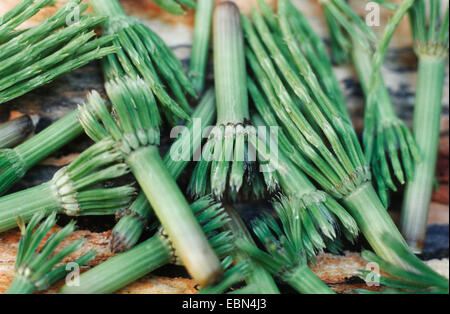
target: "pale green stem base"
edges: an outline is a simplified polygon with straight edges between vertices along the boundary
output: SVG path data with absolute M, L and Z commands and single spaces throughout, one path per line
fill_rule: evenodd
M 426 230 L 430 203 L 436 166 L 439 141 L 440 123 L 440 119 L 442 108 L 442 96 L 446 59 L 431 57 L 420 57 L 418 73 L 418 81 L 414 117 L 414 136 L 422 154 L 422 159 L 421 163 L 417 165 L 413 180 L 408 183 L 403 204 L 401 222 L 401 230 L 407 242 L 415 252 L 421 252 L 425 241 Z
M 346 207 L 358 224 L 360 229 L 376 254 L 385 260 L 401 267 L 407 267 L 402 260 L 386 243 L 384 239 L 387 235 L 392 237 L 407 246 L 405 241 L 386 210 L 379 199 L 375 191 L 370 183 L 365 183 L 343 200 Z
M 220 279 L 222 272 L 222 267 L 219 260 L 208 241 L 183 194 L 165 166 L 156 147 L 151 146 L 134 151 L 127 159 L 127 163 L 130 167 L 132 172 L 146 195 L 155 212 L 177 251 L 178 255 L 190 274 L 200 285 L 205 286 L 211 284 Z

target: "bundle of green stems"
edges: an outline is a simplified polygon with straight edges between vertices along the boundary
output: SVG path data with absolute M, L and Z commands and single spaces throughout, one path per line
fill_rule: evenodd
M 116 115 L 114 117 L 109 113 L 103 100 L 99 97 L 91 97 L 81 110 L 79 118 L 87 134 L 96 142 L 112 137 L 123 158 L 138 182 L 149 202 L 178 252 L 180 258 L 193 278 L 200 284 L 207 285 L 216 281 L 223 274 L 219 259 L 214 252 L 183 194 L 167 169 L 159 153 L 158 147 L 160 139 L 159 125 L 161 120 L 157 104 L 150 88 L 142 79 L 125 76 L 106 83 L 106 90 Z M 96 120 L 97 115 L 102 123 Z
M 201 6 L 200 2 L 203 2 L 199 0 L 198 1 L 192 0 L 150 0 L 152 1 L 156 4 L 162 9 L 174 15 L 182 15 L 186 13 L 185 8 L 184 10 L 183 6 L 190 9 L 195 9 Z
M 25 140 L 33 131 L 34 127 L 33 123 L 31 119 L 28 115 L 26 115 L 13 119 L 0 125 L 0 149 L 5 148 L 10 148 L 15 146 L 19 144 Z
M 111 44 L 114 36 L 109 36 L 93 39 L 95 35 L 94 28 L 107 19 L 101 16 L 91 16 L 83 14 L 88 5 L 80 5 L 81 0 L 71 0 L 66 2 L 54 15 L 37 25 L 22 31 L 16 31 L 17 27 L 34 15 L 42 8 L 52 3 L 52 0 L 22 0 L 17 6 L 0 18 L 0 104 L 7 102 L 50 82 L 60 75 L 74 70 L 96 59 L 100 59 L 118 50 Z
M 96 13 L 108 15 L 108 19 L 104 24 L 104 33 L 108 35 L 117 35 L 114 41 L 115 45 L 120 46 L 121 50 L 114 54 L 110 55 L 103 60 L 103 69 L 106 81 L 112 80 L 127 75 L 131 77 L 141 77 L 151 88 L 161 106 L 166 117 L 174 126 L 177 122 L 175 118 L 189 119 L 191 111 L 186 95 L 187 94 L 195 98 L 197 95 L 192 83 L 184 72 L 181 63 L 158 35 L 136 19 L 127 15 L 117 0 L 91 0 L 90 3 Z
M 327 94 L 321 90 L 320 84 L 316 83 L 314 71 L 307 71 L 309 63 L 293 38 L 292 27 L 293 21 L 297 20 L 297 10 L 291 10 L 292 4 L 287 0 L 280 0 L 278 4 L 278 19 L 281 32 L 289 51 L 282 51 L 276 44 L 277 33 L 270 30 L 267 21 L 256 8 L 252 12 L 253 24 L 247 17 L 242 16 L 243 24 L 248 44 L 247 57 L 255 61 L 249 63 L 279 122 L 302 156 L 303 166 L 300 168 L 327 192 L 338 198 L 353 217 L 367 240 L 377 254 L 382 258 L 400 267 L 408 268 L 409 261 L 404 259 L 384 238 L 385 233 L 403 245 L 413 259 L 423 263 L 407 249 L 407 245 L 373 188 L 369 169 L 359 144 L 353 127 L 334 105 L 327 98 Z M 428 267 L 429 276 L 440 276 Z
M 271 215 L 267 214 L 262 218 L 257 219 L 252 222 L 253 230 L 267 251 L 265 252 L 257 247 L 242 239 L 237 241 L 239 248 L 248 254 L 273 274 L 302 294 L 333 294 L 335 293 L 312 272 L 307 263 L 308 259 L 305 253 L 304 240 L 302 237 L 303 222 L 296 210 L 285 210 L 280 207 L 275 207 L 277 213 L 282 222 L 281 227 Z
M 170 237 L 166 232 L 164 228 L 160 227 L 154 236 L 135 247 L 110 259 L 103 263 L 84 273 L 80 277 L 80 286 L 63 286 L 59 293 L 73 294 L 80 293 L 92 293 L 96 294 L 113 292 L 157 269 L 167 264 L 175 264 L 182 265 L 178 250 L 174 247 Z M 233 248 L 233 239 L 232 234 L 228 231 L 219 231 L 227 223 L 228 218 L 220 203 L 215 203 L 211 197 L 205 197 L 198 200 L 191 205 L 191 209 L 206 235 L 208 240 L 218 256 L 226 256 Z
M 414 174 L 415 164 L 420 161 L 420 155 L 415 141 L 410 131 L 402 120 L 397 116 L 388 90 L 379 69 L 373 70 L 373 60 L 375 52 L 373 45 L 378 42 L 374 33 L 349 6 L 343 0 L 322 1 L 323 9 L 329 23 L 330 34 L 335 42 L 342 42 L 333 50 L 337 53 L 338 49 L 342 51 L 341 55 L 347 54 L 343 51 L 348 50 L 348 54 L 356 70 L 367 102 L 371 93 L 375 94 L 373 105 L 367 104 L 365 114 L 365 127 L 363 137 L 364 148 L 366 159 L 370 162 L 374 180 L 377 186 L 378 193 L 383 203 L 387 208 L 389 201 L 389 190 L 397 191 L 397 184 L 402 185 L 411 180 Z M 373 71 L 377 72 L 377 87 L 372 86 Z M 386 29 L 391 27 L 397 19 L 392 19 Z
M 22 236 L 19 245 L 15 267 L 15 276 L 10 286 L 6 292 L 8 294 L 31 294 L 37 291 L 46 290 L 55 283 L 65 277 L 68 272 L 67 263 L 55 268 L 55 266 L 68 256 L 82 247 L 84 240 L 79 239 L 63 247 L 58 249 L 61 244 L 75 229 L 75 223 L 71 222 L 59 231 L 51 231 L 56 223 L 56 214 L 54 213 L 49 216 L 44 220 L 45 213 L 35 213 L 26 227 L 24 221 L 20 220 L 19 225 L 21 229 Z M 79 267 L 83 266 L 95 257 L 96 253 L 93 251 L 89 251 L 73 262 Z M 45 236 L 49 236 L 43 245 L 43 240 Z
M 255 137 L 254 130 L 250 123 L 248 100 L 246 85 L 246 65 L 244 51 L 244 40 L 239 9 L 235 3 L 228 1 L 220 4 L 215 8 L 213 29 L 214 35 L 214 64 L 217 117 L 216 126 L 212 129 L 208 140 L 203 147 L 201 160 L 197 164 L 189 188 L 192 194 L 196 197 L 212 193 L 218 198 L 226 196 L 235 197 L 242 188 L 245 178 L 251 183 L 255 159 L 252 153 L 255 150 L 248 146 L 248 137 Z M 270 180 L 266 182 L 270 190 Z
M 51 180 L 43 184 L 4 196 L 0 198 L 0 232 L 16 227 L 16 218 L 20 217 L 25 222 L 29 221 L 35 213 L 43 211 L 48 215 L 52 213 L 62 213 L 70 216 L 89 215 L 110 215 L 129 206 L 135 193 L 135 189 L 128 185 L 106 188 L 100 185 L 106 181 L 120 177 L 128 173 L 130 169 L 122 162 L 122 157 L 111 139 L 106 139 L 92 146 L 82 153 L 69 165 L 57 171 Z
M 194 154 L 200 147 L 203 139 L 201 130 L 203 130 L 212 123 L 215 116 L 215 96 L 213 88 L 210 88 L 204 95 L 191 116 L 191 121 L 187 123 L 185 127 L 164 158 L 164 164 L 171 175 L 175 180 L 179 177 L 188 164 Z M 120 252 L 128 250 L 136 244 L 152 217 L 153 210 L 147 200 L 145 194 L 141 192 L 131 206 L 122 214 L 120 219 L 112 231 L 111 236 L 111 247 L 113 252 Z
M 413 129 L 415 138 L 421 152 L 421 160 L 412 179 L 407 185 L 403 203 L 401 222 L 401 230 L 409 245 L 417 252 L 421 252 L 425 241 L 429 209 L 435 176 L 440 130 L 440 118 L 442 110 L 442 99 L 445 75 L 445 69 L 448 64 L 449 36 L 449 9 L 448 2 L 443 17 L 441 13 L 440 1 L 425 1 L 421 0 L 415 2 L 409 12 L 415 43 L 415 51 L 419 60 L 416 96 L 415 100 Z M 427 26 L 426 6 L 428 2 L 429 16 Z

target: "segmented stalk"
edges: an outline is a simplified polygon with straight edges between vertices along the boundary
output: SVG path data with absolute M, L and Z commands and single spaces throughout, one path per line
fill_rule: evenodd
M 67 271 L 65 271 L 66 265 L 55 268 L 56 264 L 60 263 L 63 259 L 77 250 L 83 245 L 84 239 L 79 239 L 71 243 L 55 252 L 57 248 L 65 238 L 67 238 L 75 229 L 75 223 L 71 222 L 62 229 L 56 232 L 50 232 L 56 223 L 56 213 L 52 214 L 44 220 L 44 213 L 36 213 L 32 218 L 27 226 L 21 221 L 21 226 L 22 237 L 19 243 L 18 251 L 15 268 L 16 271 L 14 279 L 5 294 L 31 294 L 37 291 L 45 290 L 54 283 L 64 277 Z M 95 253 L 90 251 L 74 262 L 81 266 L 95 258 Z M 50 235 L 44 245 L 40 245 L 46 235 Z
M 105 262 L 86 272 L 80 276 L 80 286 L 64 286 L 59 293 L 73 294 L 82 293 L 111 293 L 140 278 L 158 268 L 164 265 L 172 263 L 177 264 L 180 262 L 178 252 L 174 247 L 164 228 L 160 228 L 156 235 L 128 251 L 111 258 Z M 191 207 L 193 212 L 201 225 L 211 244 L 219 256 L 225 256 L 232 248 L 232 238 L 228 232 L 219 232 L 220 228 L 225 224 L 228 218 L 219 204 L 214 203 L 211 198 L 203 198 L 194 203 Z
M 19 217 L 27 223 L 36 212 L 44 212 L 48 215 L 55 212 L 71 216 L 88 215 L 112 215 L 118 210 L 122 210 L 128 207 L 135 192 L 134 188 L 127 186 L 107 188 L 99 188 L 95 185 L 127 174 L 129 170 L 126 165 L 120 163 L 122 156 L 114 149 L 112 140 L 104 140 L 87 149 L 69 165 L 56 172 L 52 180 L 44 184 L 11 194 L 0 198 L 0 232 L 16 227 L 16 218 Z
M 235 197 L 243 185 L 245 176 L 250 182 L 255 159 L 252 155 L 252 150 L 248 145 L 248 138 L 253 136 L 255 131 L 248 122 L 249 118 L 248 98 L 246 86 L 246 67 L 244 51 L 244 41 L 239 10 L 233 2 L 226 1 L 217 6 L 214 13 L 214 57 L 217 118 L 217 124 L 212 130 L 209 138 L 203 148 L 202 158 L 197 165 L 190 184 L 190 190 L 195 197 L 204 195 L 210 192 L 221 198 L 225 195 Z
M 29 116 L 26 115 L 9 121 L 0 125 L 0 148 L 10 148 L 15 146 L 24 141 L 30 134 L 34 130 L 34 126 L 32 121 Z

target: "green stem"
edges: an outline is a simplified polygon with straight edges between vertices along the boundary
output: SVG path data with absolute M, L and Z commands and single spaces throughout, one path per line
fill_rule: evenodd
M 26 278 L 22 276 L 16 276 L 9 287 L 5 294 L 32 294 L 36 291 L 36 287 Z
M 80 278 L 80 286 L 63 286 L 59 293 L 70 294 L 105 294 L 114 292 L 123 287 L 133 282 L 160 267 L 169 263 L 172 258 L 172 250 L 167 240 L 158 235 L 156 235 L 132 249 L 109 259 L 103 263 L 88 271 L 82 274 Z
M 412 181 L 408 183 L 404 199 L 401 220 L 401 230 L 412 249 L 420 252 L 424 245 L 429 208 L 435 174 L 436 165 L 439 141 L 440 125 L 440 119 L 442 108 L 442 99 L 446 59 L 429 56 L 422 56 L 419 61 L 418 76 L 418 80 L 414 116 L 414 136 L 422 153 L 422 161 L 418 164 Z
M 211 30 L 212 16 L 214 4 L 214 0 L 199 0 L 197 4 L 197 8 L 195 16 L 194 37 L 192 49 L 189 74 L 192 80 L 193 86 L 198 93 L 202 92 L 204 87 L 206 67 L 208 59 L 208 54 L 210 43 Z
M 361 83 L 362 88 L 367 97 L 370 89 L 371 77 L 373 68 L 372 63 L 372 52 L 367 49 L 357 42 L 358 41 L 353 40 L 352 51 L 353 62 L 359 78 Z M 380 120 L 386 119 L 397 118 L 396 114 L 394 110 L 390 96 L 388 91 L 386 87 L 380 74 L 378 90 L 377 106 L 376 107 L 378 111 Z
M 22 191 L 11 194 L 0 198 L 0 232 L 6 231 L 17 226 L 17 220 L 20 216 L 25 222 L 29 221 L 34 214 L 40 211 L 45 210 L 50 212 L 61 208 L 61 205 L 54 190 L 52 183 L 49 182 L 23 191 Z
M 15 146 L 20 143 L 32 132 L 33 128 L 33 124 L 31 118 L 28 116 L 24 116 L 17 118 L 0 125 L 0 148 L 10 148 Z
M 388 245 L 384 239 L 386 233 L 406 246 L 407 246 L 402 236 L 386 210 L 382 204 L 370 183 L 365 183 L 343 200 L 343 201 L 350 213 L 357 222 L 361 231 L 375 252 L 383 259 L 401 267 L 406 267 L 402 260 L 394 250 Z
M 252 291 L 252 293 L 267 294 L 279 294 L 280 292 L 271 274 L 258 264 L 250 260 L 249 256 L 240 250 L 235 250 L 234 255 L 237 262 L 247 260 L 250 264 L 251 274 L 246 279 L 247 286 L 256 287 L 257 291 Z M 232 231 L 234 237 L 243 238 L 254 245 L 257 245 L 253 240 L 251 235 L 245 225 L 240 216 L 232 206 L 225 206 L 226 213 L 230 219 L 226 226 L 226 228 Z
M 14 149 L 21 158 L 25 166 L 26 171 L 36 164 L 74 139 L 81 134 L 83 130 L 77 118 L 78 110 L 75 110 L 68 114 L 51 125 Z
M 223 124 L 226 125 L 232 123 L 234 124 L 243 123 L 245 119 L 249 119 L 248 99 L 246 81 L 247 80 L 244 47 L 244 39 L 238 7 L 232 2 L 223 2 L 215 9 L 214 16 L 214 59 L 217 113 L 217 125 Z
M 157 147 L 152 146 L 141 148 L 134 152 L 127 158 L 127 162 L 153 208 L 161 223 L 171 239 L 182 261 L 194 279 L 201 285 L 208 285 L 216 281 L 221 274 L 222 270 L 220 262 L 218 258 L 215 254 L 201 228 L 187 202 L 175 181 L 165 166 L 159 154 Z
M 307 265 L 302 265 L 295 268 L 286 280 L 286 282 L 294 288 L 299 292 L 303 294 L 336 294 L 330 288 L 315 275 Z

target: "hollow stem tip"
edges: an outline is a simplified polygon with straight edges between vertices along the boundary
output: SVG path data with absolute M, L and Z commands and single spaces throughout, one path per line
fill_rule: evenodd
M 75 223 L 71 222 L 59 231 L 53 232 L 50 230 L 56 225 L 56 213 L 52 214 L 44 220 L 44 213 L 37 213 L 32 218 L 26 228 L 22 220 L 19 225 L 21 227 L 22 237 L 19 243 L 18 251 L 15 268 L 16 272 L 14 279 L 6 293 L 11 294 L 28 294 L 46 289 L 55 282 L 63 278 L 68 271 L 65 271 L 66 266 L 55 268 L 56 264 L 60 263 L 66 257 L 82 247 L 83 243 L 83 239 L 77 240 L 57 250 L 65 238 L 67 238 L 75 229 Z M 88 252 L 75 262 L 82 263 L 77 266 L 81 266 L 90 260 L 96 255 L 92 252 Z M 41 243 L 48 234 L 49 236 L 45 243 L 41 247 Z

